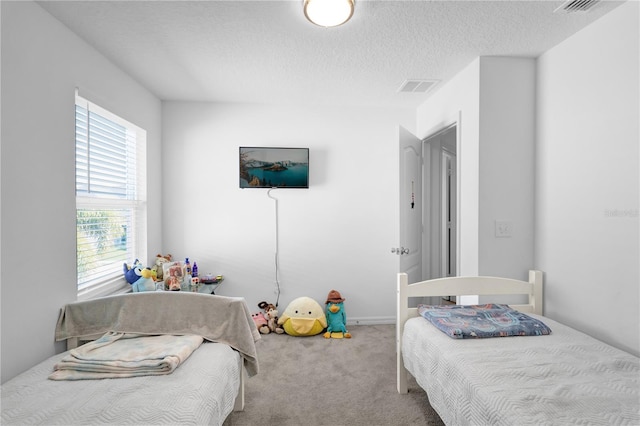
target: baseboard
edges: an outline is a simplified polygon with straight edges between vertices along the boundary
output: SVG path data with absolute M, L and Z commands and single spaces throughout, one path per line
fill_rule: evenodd
M 353 317 L 347 319 L 347 325 L 374 325 L 395 324 L 396 322 L 396 317 Z

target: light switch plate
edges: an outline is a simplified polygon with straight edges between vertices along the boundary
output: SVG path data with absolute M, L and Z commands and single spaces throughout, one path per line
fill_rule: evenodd
M 495 237 L 500 238 L 511 238 L 513 233 L 513 226 L 512 222 L 508 221 L 495 221 Z

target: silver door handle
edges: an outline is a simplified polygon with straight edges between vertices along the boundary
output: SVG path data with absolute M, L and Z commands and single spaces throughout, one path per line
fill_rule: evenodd
M 407 248 L 402 247 L 400 248 L 393 248 L 392 247 L 391 252 L 396 254 L 399 255 L 409 254 L 410 250 Z

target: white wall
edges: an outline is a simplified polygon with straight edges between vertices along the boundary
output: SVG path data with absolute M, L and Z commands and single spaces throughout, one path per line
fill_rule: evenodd
M 149 161 L 153 164 L 159 163 L 161 105 L 159 100 L 109 62 L 33 2 L 0 2 L 2 40 L 2 128 L 1 182 L 2 186 L 1 237 L 1 373 L 3 382 L 63 348 L 61 344 L 54 344 L 54 332 L 59 310 L 65 303 L 76 301 L 75 250 L 75 157 L 74 109 L 75 88 L 79 87 L 82 95 L 147 130 Z M 161 175 L 158 169 L 149 170 L 150 227 L 160 228 L 160 209 L 159 192 Z M 149 237 L 149 252 L 155 254 L 162 242 L 158 233 Z
M 417 109 L 418 136 L 423 138 L 460 118 L 458 157 L 459 189 L 460 275 L 492 275 L 523 279 L 528 278 L 528 270 L 533 267 L 534 117 L 535 93 L 535 60 L 523 58 L 481 57 L 476 60 Z M 495 238 L 495 221 L 509 221 L 513 226 L 512 238 Z
M 547 314 L 607 342 L 636 354 L 640 354 L 639 237 L 639 82 L 639 2 L 629 1 L 543 55 L 538 59 L 538 99 L 536 208 L 536 265 L 545 272 L 545 297 Z
M 526 279 L 534 263 L 533 236 L 534 230 L 534 157 L 535 133 L 535 60 L 530 58 L 485 57 L 480 59 L 480 96 L 479 205 L 478 225 L 479 239 L 479 275 L 498 276 Z M 507 222 L 511 225 L 512 237 L 496 237 L 496 221 Z
M 368 321 L 392 321 L 395 317 L 395 280 L 398 258 L 389 252 L 398 240 L 398 123 L 415 132 L 413 111 L 306 106 L 286 107 L 260 105 L 165 102 L 163 106 L 163 238 L 165 250 L 178 259 L 189 257 L 197 262 L 201 273 L 209 272 L 225 275 L 225 280 L 216 293 L 223 295 L 245 297 L 252 311 L 258 312 L 257 303 L 263 300 L 275 303 L 275 201 L 269 198 L 265 189 L 238 189 L 238 146 L 294 146 L 310 148 L 310 189 L 276 189 L 270 194 L 278 199 L 281 298 L 278 306 L 282 312 L 292 299 L 302 296 L 312 297 L 323 304 L 330 290 L 336 289 L 346 298 L 345 307 L 350 322 L 362 318 Z

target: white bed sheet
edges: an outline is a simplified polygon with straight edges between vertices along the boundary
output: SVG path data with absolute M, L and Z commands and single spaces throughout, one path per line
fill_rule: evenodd
M 203 343 L 185 362 L 170 375 L 96 380 L 64 381 L 53 381 L 47 379 L 57 361 L 65 356 L 67 352 L 53 356 L 2 385 L 2 425 L 70 425 L 125 424 L 148 425 L 172 424 L 189 425 L 221 425 L 233 409 L 236 396 L 239 391 L 241 370 L 240 354 L 227 345 L 218 343 Z
M 513 337 L 478 339 L 452 339 L 421 317 L 412 318 L 406 322 L 403 336 L 402 349 L 404 365 L 428 395 L 430 403 L 447 425 L 588 425 L 640 425 L 640 359 L 545 317 L 530 315 L 542 320 L 553 330 L 549 336 Z

